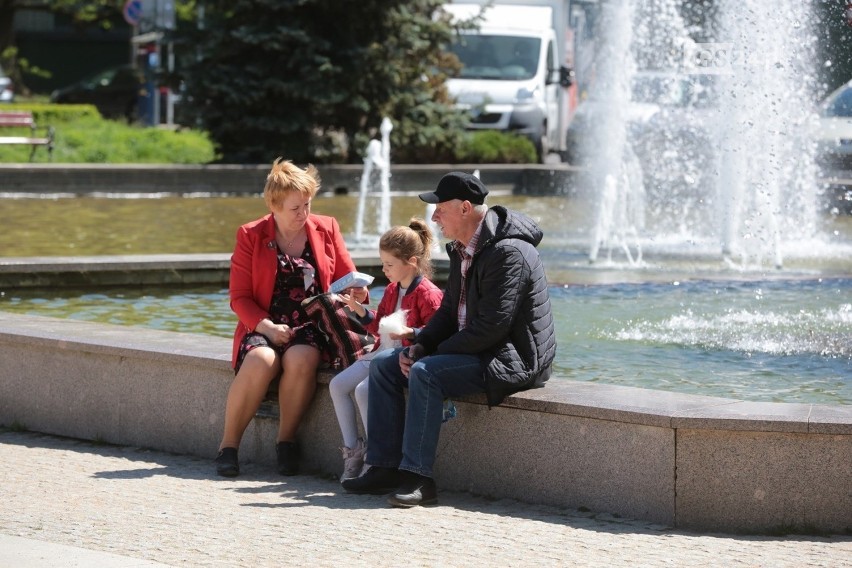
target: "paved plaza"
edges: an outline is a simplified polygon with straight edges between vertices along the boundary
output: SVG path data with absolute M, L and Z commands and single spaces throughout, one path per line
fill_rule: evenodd
M 617 518 L 604 514 L 526 504 L 509 500 L 493 500 L 458 492 L 439 492 L 440 506 L 405 510 L 389 508 L 384 497 L 345 494 L 335 480 L 309 475 L 283 478 L 264 466 L 245 463 L 242 475 L 234 480 L 214 477 L 211 460 L 128 447 L 118 447 L 25 432 L 0 431 L 0 562 L 0 566 L 18 567 L 293 566 L 631 566 L 852 567 L 852 536 L 746 536 L 692 533 L 642 521 Z

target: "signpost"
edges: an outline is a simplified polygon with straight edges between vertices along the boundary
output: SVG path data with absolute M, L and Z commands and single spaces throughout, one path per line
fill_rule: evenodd
M 143 10 L 142 0 L 126 0 L 123 9 L 123 17 L 128 24 L 135 27 L 139 25 Z
M 168 62 L 168 73 L 174 72 L 174 55 L 172 41 L 166 32 L 175 29 L 175 0 L 125 0 L 123 14 L 125 21 L 135 28 L 132 43 L 135 47 L 135 57 L 146 78 L 146 95 L 145 106 L 148 110 L 146 122 L 153 127 L 159 125 L 161 110 L 166 109 L 166 124 L 173 124 L 173 113 L 174 97 L 169 87 L 160 85 L 162 66 L 161 59 Z

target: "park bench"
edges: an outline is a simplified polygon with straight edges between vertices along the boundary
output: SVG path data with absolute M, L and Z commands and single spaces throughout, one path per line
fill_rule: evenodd
M 32 149 L 30 153 L 30 161 L 32 161 L 36 151 L 39 146 L 46 146 L 48 153 L 48 159 L 52 161 L 52 153 L 54 141 L 54 130 L 52 126 L 44 127 L 39 127 L 34 120 L 32 112 L 20 110 L 12 111 L 0 111 L 0 127 L 4 132 L 8 129 L 20 129 L 25 128 L 29 129 L 28 135 L 19 134 L 15 135 L 0 134 L 0 144 L 10 144 L 31 145 Z M 44 136 L 36 135 L 39 129 L 44 129 Z

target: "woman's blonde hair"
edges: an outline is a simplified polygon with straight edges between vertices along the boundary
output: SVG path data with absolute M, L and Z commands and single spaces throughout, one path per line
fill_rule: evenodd
M 279 208 L 288 193 L 297 192 L 304 198 L 314 198 L 320 187 L 320 179 L 318 171 L 314 166 L 309 164 L 306 169 L 299 168 L 290 161 L 279 157 L 275 161 L 267 177 L 263 192 L 265 203 L 270 210 Z
M 408 226 L 395 226 L 383 234 L 379 243 L 380 250 L 388 253 L 406 262 L 414 256 L 417 260 L 417 266 L 419 273 L 428 278 L 432 277 L 431 250 L 434 239 L 431 231 L 426 222 L 422 219 L 415 217 L 409 221 Z

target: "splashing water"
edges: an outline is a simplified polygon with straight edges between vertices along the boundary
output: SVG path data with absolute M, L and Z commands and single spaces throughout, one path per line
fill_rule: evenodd
M 817 174 L 813 145 L 806 139 L 809 123 L 816 118 L 809 102 L 814 90 L 814 35 L 806 23 L 812 20 L 809 3 L 798 0 L 780 0 L 767 9 L 766 3 L 756 0 L 723 0 L 720 5 L 720 29 L 726 30 L 723 38 L 739 56 L 731 61 L 721 78 L 719 128 L 716 134 L 721 150 L 719 161 L 719 207 L 723 224 L 721 235 L 722 250 L 725 255 L 759 263 L 769 258 L 779 268 L 783 263 L 782 242 L 816 238 L 818 233 L 815 190 Z
M 353 240 L 347 244 L 354 248 L 373 248 L 377 245 L 379 237 L 390 228 L 391 205 L 390 188 L 390 144 L 389 137 L 393 127 L 391 121 L 385 117 L 380 125 L 381 141 L 373 139 L 368 143 L 360 184 L 359 199 L 355 222 L 355 230 Z M 368 233 L 364 230 L 367 217 L 367 202 L 370 195 L 376 193 L 374 176 L 378 178 L 379 205 L 375 221 L 373 233 Z
M 632 267 L 642 267 L 642 252 L 654 252 L 664 242 L 670 255 L 674 243 L 683 255 L 714 250 L 724 266 L 735 269 L 782 267 L 788 255 L 815 254 L 831 241 L 820 229 L 815 150 L 807 135 L 814 120 L 815 43 L 810 4 L 799 0 L 780 0 L 769 6 L 759 0 L 719 0 L 715 20 L 708 21 L 704 30 L 689 29 L 681 16 L 682 0 L 660 0 L 650 3 L 633 0 L 613 0 L 600 5 L 600 41 L 588 103 L 600 106 L 585 145 L 589 173 L 585 177 L 586 192 L 597 197 L 588 260 L 595 262 L 601 249 L 621 252 Z M 699 35 L 713 43 L 696 43 L 694 37 Z
M 637 251 L 636 258 L 631 252 L 631 245 L 635 245 L 638 228 L 642 223 L 641 216 L 634 215 L 643 208 L 644 196 L 640 167 L 634 156 L 627 134 L 626 110 L 630 99 L 630 83 L 633 72 L 633 60 L 631 52 L 633 6 L 631 0 L 614 0 L 602 5 L 601 30 L 605 32 L 596 61 L 596 81 L 592 104 L 607 111 L 594 113 L 596 124 L 581 152 L 589 158 L 589 172 L 584 182 L 600 189 L 600 199 L 597 207 L 589 257 L 590 262 L 595 262 L 602 247 L 608 250 L 610 260 L 614 248 L 623 250 L 631 264 L 641 261 L 641 252 Z

